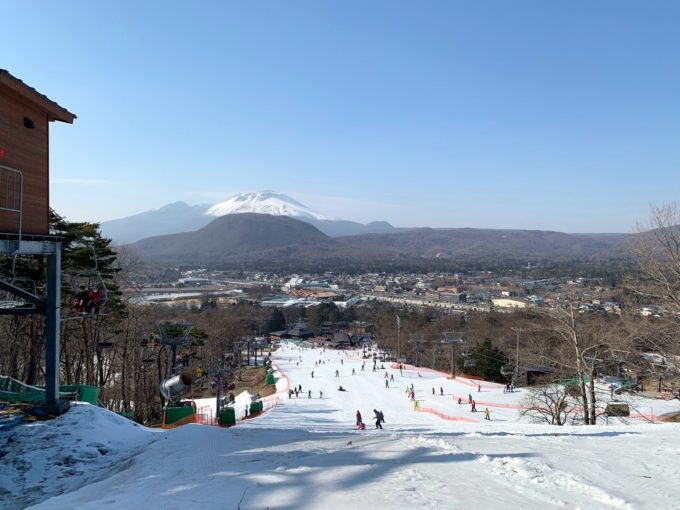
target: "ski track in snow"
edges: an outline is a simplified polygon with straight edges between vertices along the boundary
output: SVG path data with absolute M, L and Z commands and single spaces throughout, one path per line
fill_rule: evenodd
M 336 351 L 303 350 L 286 343 L 273 357 L 292 385 L 303 385 L 303 397 L 290 399 L 283 393 L 280 405 L 261 416 L 229 429 L 190 424 L 171 431 L 151 431 L 93 406 L 79 405 L 57 420 L 16 427 L 0 437 L 0 509 L 13 509 L 33 504 L 46 509 L 95 509 L 106 507 L 157 509 L 181 508 L 302 509 L 348 509 L 376 505 L 394 508 L 545 508 L 589 509 L 680 508 L 680 491 L 675 488 L 680 472 L 676 424 L 611 425 L 594 427 L 554 427 L 521 422 L 517 410 L 524 392 L 509 394 L 487 383 L 479 393 L 470 381 L 451 381 L 438 372 L 410 369 L 402 373 L 389 367 L 373 372 L 369 361 L 363 372 L 356 352 L 348 356 Z M 492 422 L 467 423 L 447 421 L 431 414 L 415 412 L 404 388 L 412 384 L 420 403 L 449 416 L 472 417 L 469 404 L 458 404 L 455 395 L 470 395 L 478 400 L 503 404 L 492 411 Z M 373 408 L 385 412 L 385 430 L 374 430 Z M 364 432 L 353 429 L 356 410 L 360 410 L 367 427 Z M 394 382 L 386 389 L 384 372 L 394 375 Z M 341 383 L 347 392 L 336 391 Z M 284 390 L 283 377 L 277 389 Z M 315 398 L 305 396 L 310 388 Z

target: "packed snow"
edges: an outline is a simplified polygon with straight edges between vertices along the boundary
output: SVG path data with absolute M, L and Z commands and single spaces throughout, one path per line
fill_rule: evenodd
M 209 208 L 205 214 L 209 216 L 223 216 L 228 214 L 247 213 L 252 213 L 267 214 L 300 218 L 323 220 L 329 219 L 288 196 L 284 194 L 276 193 L 272 191 L 264 191 L 256 193 L 240 193 L 223 202 L 217 204 Z
M 632 400 L 637 416 L 626 423 L 615 421 L 593 427 L 539 425 L 519 416 L 526 394 L 524 389 L 508 394 L 501 385 L 462 378 L 451 380 L 443 373 L 411 367 L 401 372 L 390 364 L 363 362 L 358 351 L 331 351 L 284 344 L 273 356 L 278 371 L 277 394 L 267 399 L 272 408 L 259 417 L 246 420 L 231 429 L 193 424 L 166 431 L 147 429 L 102 409 L 80 403 L 56 420 L 15 427 L 0 434 L 0 509 L 16 509 L 35 503 L 35 508 L 56 509 L 82 508 L 209 509 L 353 509 L 374 506 L 393 508 L 615 508 L 680 508 L 678 424 L 656 422 L 657 416 L 679 410 L 678 401 Z M 373 409 L 384 412 L 383 430 L 376 429 Z M 244 394 L 237 399 L 237 413 L 243 413 L 250 395 Z M 366 430 L 356 429 L 356 411 L 361 413 Z M 289 399 L 288 389 L 301 386 L 303 391 Z M 421 410 L 416 410 L 410 395 L 411 384 Z M 472 413 L 469 398 L 474 398 L 479 412 Z M 488 407 L 490 420 L 484 420 L 484 409 Z M 215 399 L 208 399 L 200 405 L 213 405 Z

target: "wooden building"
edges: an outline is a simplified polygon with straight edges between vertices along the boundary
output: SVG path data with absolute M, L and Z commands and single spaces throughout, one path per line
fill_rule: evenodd
M 76 116 L 9 73 L 0 68 L 0 234 L 39 235 L 49 235 L 49 123 L 53 121 L 72 123 Z

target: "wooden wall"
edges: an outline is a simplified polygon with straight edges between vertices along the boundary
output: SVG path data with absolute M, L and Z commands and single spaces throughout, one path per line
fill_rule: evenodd
M 49 125 L 47 113 L 33 106 L 15 92 L 0 85 L 0 148 L 5 152 L 0 158 L 0 164 L 22 171 L 24 176 L 23 221 L 23 233 L 32 234 L 48 234 L 49 208 L 49 138 L 48 131 Z M 0 210 L 0 233 L 18 233 L 18 214 Z M 24 116 L 30 118 L 36 127 L 31 129 L 24 126 Z

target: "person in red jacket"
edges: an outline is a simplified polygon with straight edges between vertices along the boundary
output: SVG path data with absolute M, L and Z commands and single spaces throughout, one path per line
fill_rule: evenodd
M 87 307 L 88 314 L 89 313 L 99 314 L 100 310 L 101 298 L 101 291 L 97 288 L 95 288 L 89 291 L 89 301 Z

